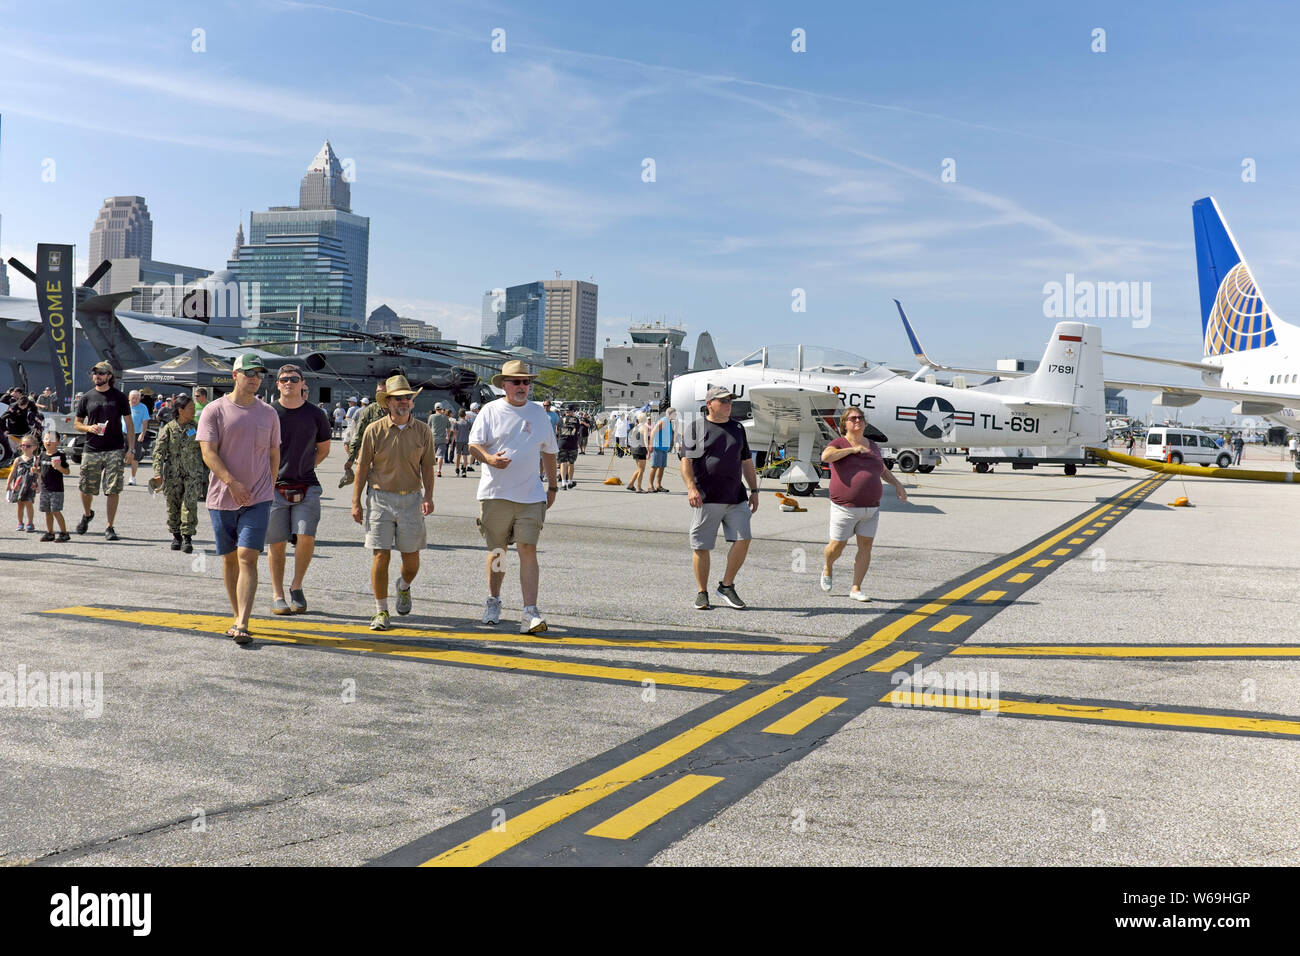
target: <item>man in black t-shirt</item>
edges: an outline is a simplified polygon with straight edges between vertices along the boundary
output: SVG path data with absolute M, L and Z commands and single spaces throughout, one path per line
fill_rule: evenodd
M 305 372 L 295 364 L 284 364 L 277 371 L 278 402 L 274 406 L 280 420 L 280 463 L 267 528 L 268 562 L 273 593 L 272 613 L 281 615 L 307 611 L 303 581 L 314 552 L 314 542 L 320 518 L 322 489 L 314 469 L 329 453 L 332 431 L 328 416 L 320 407 L 306 400 Z M 294 540 L 294 572 L 289 587 L 289 602 L 285 598 L 284 580 L 287 544 L 291 536 Z
M 76 406 L 75 429 L 87 436 L 82 456 L 79 486 L 84 512 L 75 529 L 77 534 L 84 534 L 94 516 L 91 506 L 94 498 L 102 489 L 107 501 L 106 541 L 120 540 L 113 525 L 123 484 L 123 466 L 135 463 L 135 431 L 127 395 L 114 387 L 114 372 L 108 362 L 101 361 L 91 368 L 94 389 L 84 393 Z
M 564 489 L 576 488 L 576 482 L 573 478 L 574 466 L 579 449 L 580 437 L 580 427 L 578 419 L 573 409 L 566 409 L 556 430 L 558 449 L 557 459 L 560 473 L 559 488 Z
M 716 592 L 732 608 L 743 609 L 747 606 L 735 591 L 734 580 L 746 557 L 751 537 L 750 516 L 758 509 L 758 481 L 743 425 L 730 417 L 733 394 L 724 386 L 714 386 L 706 394 L 707 416 L 690 422 L 683 433 L 681 469 L 693 515 L 690 533 L 694 572 L 698 589 L 695 607 L 700 610 L 709 610 L 708 581 L 710 558 L 720 523 L 730 545 L 726 568 Z

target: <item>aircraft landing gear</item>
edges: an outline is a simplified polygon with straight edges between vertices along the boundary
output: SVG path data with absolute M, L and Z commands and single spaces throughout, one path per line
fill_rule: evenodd
M 991 469 L 989 464 L 985 462 L 977 462 L 974 466 L 975 473 L 982 474 L 988 473 Z
M 1077 466 L 1074 464 L 1066 464 L 1064 467 L 1064 474 L 1067 476 L 1074 476 L 1077 472 Z
M 818 487 L 818 482 L 792 482 L 787 485 L 787 492 L 792 495 L 801 497 L 813 495 Z

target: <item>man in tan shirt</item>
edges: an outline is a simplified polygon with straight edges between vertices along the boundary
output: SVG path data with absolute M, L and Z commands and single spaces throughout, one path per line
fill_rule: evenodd
M 424 518 L 433 512 L 435 452 L 430 427 L 412 417 L 412 409 L 419 390 L 412 390 L 405 376 L 397 375 L 387 379 L 388 414 L 366 428 L 358 453 L 352 505 L 352 519 L 366 528 L 366 547 L 373 549 L 371 576 L 377 611 L 370 624 L 372 630 L 383 631 L 391 628 L 388 610 L 388 581 L 391 552 L 394 548 L 401 553 L 401 574 L 396 582 L 397 614 L 409 614 L 412 608 L 411 583 L 418 572 L 420 555 L 427 542 Z M 367 494 L 363 520 L 362 491 Z

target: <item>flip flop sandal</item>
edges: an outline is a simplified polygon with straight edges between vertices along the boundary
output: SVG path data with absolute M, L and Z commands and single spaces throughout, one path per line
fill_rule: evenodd
M 242 645 L 250 643 L 252 639 L 251 634 L 248 629 L 233 624 L 226 632 L 226 636 L 231 637 L 237 644 Z

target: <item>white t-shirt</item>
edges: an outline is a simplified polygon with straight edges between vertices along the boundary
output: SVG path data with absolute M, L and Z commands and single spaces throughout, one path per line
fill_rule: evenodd
M 527 402 L 521 407 L 514 407 L 504 397 L 486 404 L 477 415 L 470 431 L 469 443 L 481 446 L 490 454 L 502 454 L 510 459 L 510 464 L 503 470 L 484 464 L 477 494 L 478 499 L 502 499 L 527 504 L 546 501 L 546 491 L 539 476 L 541 452 L 556 454 L 558 449 L 554 430 L 544 410 L 533 402 Z
M 625 439 L 629 431 L 629 422 L 623 415 L 617 415 L 615 419 L 615 435 L 616 439 Z

